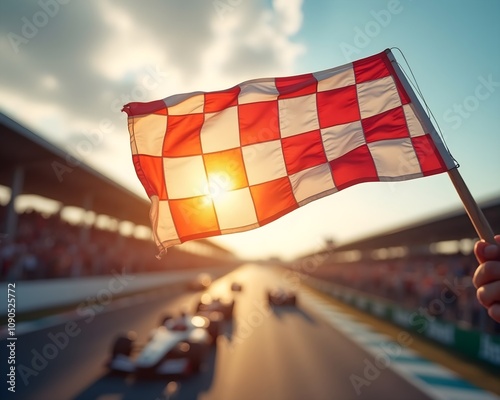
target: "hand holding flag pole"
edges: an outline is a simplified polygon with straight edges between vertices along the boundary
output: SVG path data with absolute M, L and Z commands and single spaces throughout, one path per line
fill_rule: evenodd
M 496 240 L 491 227 L 469 190 L 458 170 L 458 165 L 454 168 L 450 168 L 447 172 L 481 241 L 476 242 L 474 250 L 477 259 L 480 264 L 474 273 L 473 282 L 477 290 L 476 294 L 479 301 L 487 310 L 491 318 L 500 323 L 500 236 L 497 236 L 498 241 Z M 397 75 L 408 93 L 415 108 L 417 116 L 422 124 L 427 129 L 431 129 L 431 134 L 436 142 L 440 143 L 440 139 L 429 120 L 420 103 L 417 99 L 406 78 L 400 69 L 392 54 L 389 49 L 387 53 Z M 447 151 L 441 146 L 437 145 L 440 152 Z M 443 159 L 446 159 L 447 154 L 441 152 Z

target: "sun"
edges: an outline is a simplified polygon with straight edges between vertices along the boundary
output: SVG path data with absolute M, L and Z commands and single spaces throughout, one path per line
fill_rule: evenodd
M 212 173 L 208 175 L 208 182 L 207 187 L 205 193 L 209 198 L 213 200 L 217 200 L 230 190 L 231 190 L 234 185 L 229 175 L 221 172 L 216 173 Z

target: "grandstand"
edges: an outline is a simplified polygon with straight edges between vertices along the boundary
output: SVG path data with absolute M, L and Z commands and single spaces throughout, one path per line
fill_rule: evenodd
M 378 298 L 382 298 L 410 310 L 425 309 L 441 320 L 450 321 L 469 328 L 475 328 L 484 332 L 500 332 L 500 325 L 488 317 L 485 310 L 476 299 L 476 291 L 472 283 L 472 277 L 478 264 L 473 253 L 473 246 L 477 239 L 477 235 L 464 209 L 459 208 L 446 214 L 433 216 L 425 220 L 387 231 L 335 247 L 331 247 L 317 253 L 306 255 L 297 260 L 294 267 L 315 277 Z M 500 232 L 500 197 L 495 197 L 479 204 L 494 232 Z M 444 293 L 454 293 L 442 303 L 446 306 L 433 311 L 437 299 L 441 299 Z
M 373 235 L 338 246 L 335 250 L 336 260 L 340 261 L 347 255 L 353 256 L 353 252 L 359 252 L 354 258 L 362 258 L 369 259 L 385 253 L 390 254 L 392 250 L 396 258 L 408 254 L 412 255 L 439 253 L 441 249 L 450 253 L 462 251 L 468 253 L 472 248 L 469 244 L 477 241 L 477 234 L 463 207 L 461 207 L 444 214 L 436 215 L 420 221 Z M 500 232 L 500 196 L 479 203 L 479 205 L 494 232 Z
M 145 271 L 193 267 L 203 267 L 236 262 L 232 253 L 208 240 L 194 241 L 168 250 L 169 254 L 160 261 L 153 258 L 156 250 L 152 240 L 142 240 L 132 236 L 122 236 L 117 229 L 118 223 L 124 221 L 133 226 L 132 232 L 140 228 L 149 232 L 149 201 L 135 194 L 106 177 L 73 156 L 45 140 L 9 117 L 0 113 L 0 185 L 10 190 L 10 201 L 0 207 L 0 219 L 2 234 L 0 241 L 0 278 L 31 279 L 104 274 L 120 265 L 134 271 Z M 59 202 L 62 206 L 57 214 L 47 215 L 33 210 L 19 215 L 13 207 L 20 195 L 35 195 Z M 61 211 L 67 206 L 81 208 L 83 216 L 91 211 L 96 216 L 107 216 L 114 221 L 114 229 L 103 229 L 82 219 L 78 224 L 71 224 L 61 218 Z

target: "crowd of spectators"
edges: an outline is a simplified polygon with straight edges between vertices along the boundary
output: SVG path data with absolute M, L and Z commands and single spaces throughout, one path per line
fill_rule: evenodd
M 13 239 L 4 235 L 0 240 L 0 279 L 5 280 L 32 279 L 45 279 L 65 277 L 75 277 L 107 274 L 124 269 L 130 272 L 139 272 L 153 268 L 158 268 L 158 263 L 154 263 L 155 246 L 152 241 L 147 241 L 123 236 L 117 231 L 111 231 L 98 229 L 93 226 L 87 227 L 84 233 L 81 225 L 73 225 L 65 221 L 57 214 L 47 216 L 35 211 L 28 211 L 18 215 L 17 233 Z M 5 206 L 0 211 L 0 224 L 5 221 Z
M 4 234 L 0 236 L 0 281 L 46 279 L 106 275 L 116 272 L 139 273 L 161 271 L 168 269 L 200 268 L 233 264 L 238 262 L 236 258 L 232 258 L 226 250 L 198 243 L 198 247 L 181 249 L 173 247 L 168 250 L 168 255 L 159 260 L 154 256 L 159 252 L 152 239 L 145 240 L 123 235 L 117 230 L 107 230 L 98 228 L 94 225 L 85 226 L 70 223 L 57 214 L 48 215 L 32 210 L 19 214 L 15 237 L 11 238 Z M 6 207 L 0 205 L 0 226 L 5 226 Z
M 457 254 L 452 255 L 430 254 L 425 256 L 414 256 L 388 260 L 368 260 L 346 263 L 325 263 L 313 273 L 317 277 L 323 279 L 373 295 L 390 300 L 408 309 L 417 309 L 424 310 L 429 316 L 456 322 L 465 327 L 476 327 L 486 331 L 500 332 L 500 325 L 487 316 L 484 309 L 476 299 L 476 290 L 472 282 L 472 278 L 478 263 L 473 253 L 469 255 Z

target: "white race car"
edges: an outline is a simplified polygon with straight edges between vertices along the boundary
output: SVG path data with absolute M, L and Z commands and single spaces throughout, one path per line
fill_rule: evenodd
M 188 375 L 198 372 L 205 360 L 211 345 L 215 342 L 218 332 L 218 321 L 212 321 L 206 317 L 198 315 L 192 316 L 183 315 L 177 318 L 166 317 L 160 326 L 152 331 L 148 342 L 139 352 L 138 357 L 133 357 L 136 347 L 134 338 L 129 336 L 121 336 L 116 339 L 113 345 L 108 366 L 112 372 L 134 373 L 139 377 L 148 377 L 166 375 Z

